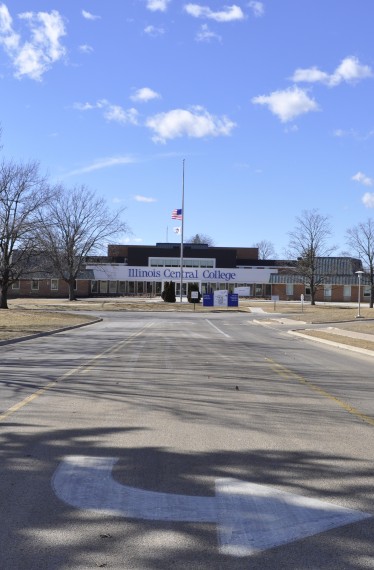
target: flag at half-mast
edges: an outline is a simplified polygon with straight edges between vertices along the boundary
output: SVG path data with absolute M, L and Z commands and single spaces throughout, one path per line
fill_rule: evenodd
M 172 215 L 171 218 L 173 219 L 182 220 L 182 209 L 175 209 L 172 211 Z

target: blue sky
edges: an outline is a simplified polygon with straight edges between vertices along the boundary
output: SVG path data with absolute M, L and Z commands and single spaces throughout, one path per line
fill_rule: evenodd
M 313 208 L 330 217 L 338 252 L 346 248 L 344 236 L 346 229 L 374 215 L 374 55 L 372 29 L 374 6 L 373 0 L 277 0 L 224 2 L 207 0 L 198 3 L 175 0 L 73 0 L 10 0 L 0 3 L 0 89 L 3 156 L 20 160 L 37 159 L 51 180 L 72 186 L 84 184 L 106 197 L 111 207 L 126 206 L 125 218 L 133 232 L 122 239 L 123 243 L 151 244 L 161 241 L 179 241 L 173 232 L 172 209 L 181 207 L 182 162 L 185 158 L 185 238 L 200 232 L 209 235 L 217 245 L 245 247 L 264 239 L 271 241 L 281 258 L 298 215 Z

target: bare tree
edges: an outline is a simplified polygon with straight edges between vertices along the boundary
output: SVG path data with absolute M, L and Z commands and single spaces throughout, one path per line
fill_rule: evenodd
M 349 246 L 361 260 L 366 271 L 369 277 L 370 287 L 370 308 L 373 308 L 374 304 L 374 224 L 373 220 L 369 218 L 366 222 L 361 223 L 347 230 L 347 243 Z
M 0 165 L 0 301 L 0 309 L 8 309 L 8 293 L 10 286 L 26 273 L 30 274 L 35 269 L 39 223 L 37 214 L 50 199 L 52 192 L 45 179 L 39 172 L 39 165 L 36 161 L 23 164 L 18 164 L 12 161 L 3 161 Z
M 209 246 L 214 246 L 214 240 L 209 236 L 205 234 L 201 233 L 197 233 L 186 241 L 186 243 L 197 244 L 205 244 Z
M 332 234 L 330 222 L 328 217 L 321 215 L 317 209 L 308 211 L 304 210 L 300 217 L 296 218 L 296 226 L 294 230 L 289 233 L 290 239 L 287 252 L 288 256 L 297 260 L 294 270 L 302 279 L 306 286 L 310 287 L 311 295 L 311 304 L 315 305 L 315 294 L 325 281 L 325 276 L 318 272 L 318 258 L 331 255 L 335 248 L 328 243 Z
M 104 242 L 121 233 L 128 231 L 127 224 L 121 220 L 123 209 L 114 212 L 110 211 L 104 199 L 98 197 L 85 186 L 81 186 L 68 189 L 61 186 L 54 201 L 50 204 L 45 215 L 41 216 L 42 229 L 40 237 L 40 245 L 56 274 L 69 285 L 69 300 L 73 301 L 76 297 L 74 287 L 75 282 L 84 265 L 86 256 L 99 253 L 104 246 Z
M 252 247 L 258 248 L 258 258 L 261 260 L 271 259 L 275 259 L 276 257 L 275 249 L 273 243 L 269 241 L 265 240 L 262 240 L 252 245 L 254 246 Z

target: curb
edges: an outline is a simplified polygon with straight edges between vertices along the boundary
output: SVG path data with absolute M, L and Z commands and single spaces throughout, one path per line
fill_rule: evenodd
M 41 337 L 50 336 L 54 334 L 71 330 L 98 323 L 103 321 L 102 317 L 92 321 L 75 325 L 73 325 L 57 329 L 52 330 L 19 337 L 11 339 L 0 341 L 0 346 L 2 346 L 35 339 Z
M 288 333 L 292 335 L 297 336 L 304 339 L 313 341 L 325 344 L 332 346 L 336 348 L 347 350 L 358 353 L 364 354 L 370 356 L 374 357 L 374 351 L 367 349 L 357 347 L 346 344 L 328 340 L 304 334 L 298 331 L 293 330 L 289 330 Z

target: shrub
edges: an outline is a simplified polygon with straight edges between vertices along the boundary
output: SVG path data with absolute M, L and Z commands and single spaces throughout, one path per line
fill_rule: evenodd
M 161 296 L 165 303 L 166 302 L 175 303 L 176 299 L 175 290 L 175 283 L 171 281 L 169 282 L 165 282 L 164 289 Z

